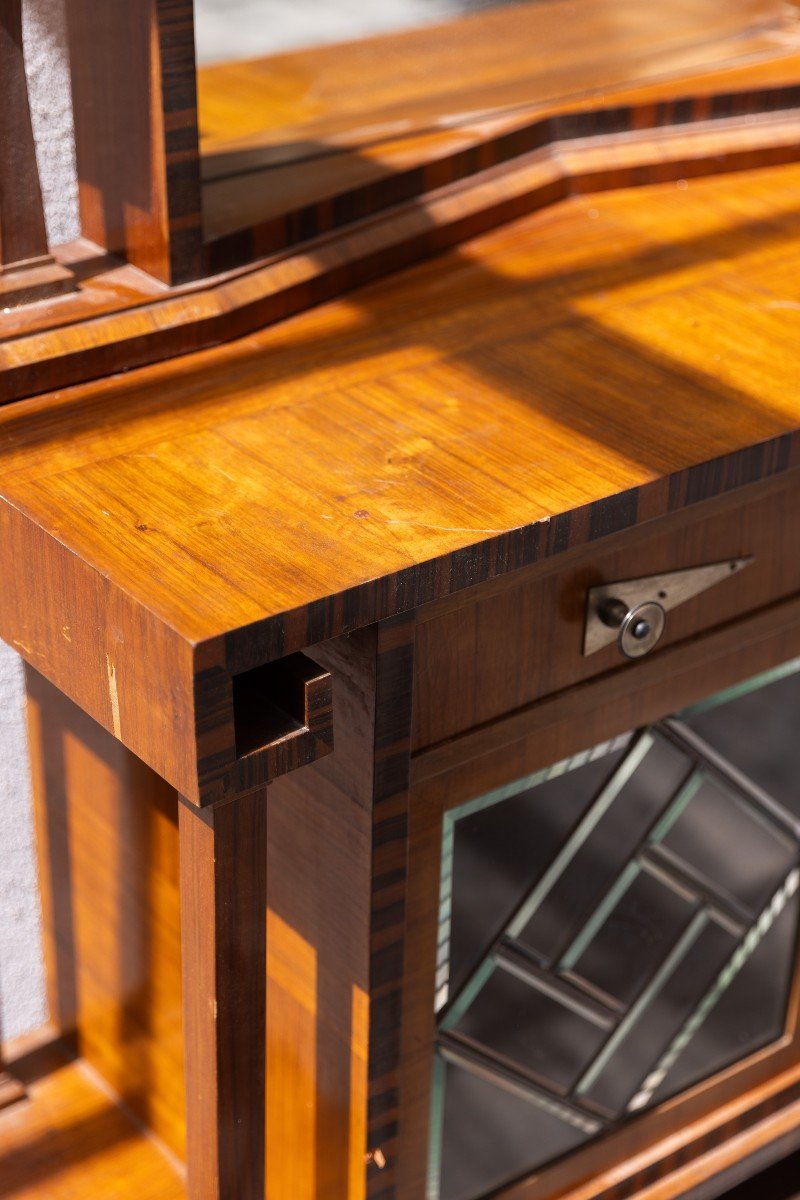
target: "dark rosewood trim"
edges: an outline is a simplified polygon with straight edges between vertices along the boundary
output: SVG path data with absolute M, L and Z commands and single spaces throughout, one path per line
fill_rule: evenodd
M 800 430 L 697 464 L 641 486 L 473 544 L 453 552 L 290 611 L 232 631 L 223 637 L 226 668 L 232 675 L 307 646 L 377 622 L 555 556 L 560 553 L 782 473 L 800 464 Z M 217 643 L 211 641 L 202 647 L 203 653 L 216 650 Z
M 202 270 L 202 238 L 193 0 L 139 0 L 134 4 L 95 4 L 87 0 L 70 0 L 67 10 L 82 235 L 167 284 L 180 284 L 199 277 Z M 99 375 L 114 369 L 100 364 Z
M 183 802 L 179 807 L 181 926 L 187 1127 L 188 1195 L 194 1200 L 264 1200 L 265 1174 L 267 831 L 267 789 L 202 814 Z
M 531 120 L 530 116 L 506 120 L 506 131 L 477 137 L 474 144 L 345 192 L 297 209 L 263 223 L 214 240 L 205 246 L 208 273 L 218 273 L 323 235 L 352 222 L 355 216 L 370 217 L 392 206 L 411 202 L 423 195 L 533 154 L 576 153 L 570 143 L 598 141 L 627 135 L 638 140 L 667 131 L 683 133 L 697 125 L 710 127 L 739 119 L 789 114 L 800 108 L 800 86 L 742 90 L 710 96 L 688 96 L 654 102 L 563 113 Z M 567 164 L 561 167 L 566 193 L 583 190 L 588 179 L 597 188 L 624 186 L 619 167 L 613 164 L 613 149 L 609 161 L 610 171 L 591 169 L 585 176 L 580 172 L 569 186 L 572 171 Z M 729 158 L 724 152 L 717 167 L 704 157 L 702 173 L 736 169 L 737 155 L 735 149 Z M 675 161 L 686 174 L 695 174 L 690 156 Z M 236 153 L 228 155 L 229 174 L 236 175 Z M 793 142 L 783 161 L 795 161 L 797 146 Z M 214 178 L 225 178 L 225 171 L 216 170 Z M 669 149 L 665 147 L 664 161 L 670 160 Z M 606 173 L 614 179 L 604 183 Z M 629 183 L 638 182 L 632 174 Z
M 370 975 L 370 1022 L 368 1124 L 368 1200 L 392 1200 L 395 1194 L 398 1123 L 399 1076 L 405 947 L 405 925 L 408 837 L 408 781 L 415 626 L 413 616 L 405 616 L 379 625 L 376 668 L 375 753 L 374 758 Z
M 697 1137 L 673 1152 L 626 1177 L 623 1181 L 594 1193 L 591 1200 L 625 1200 L 662 1181 L 675 1171 L 695 1161 L 724 1143 L 746 1132 L 760 1122 L 778 1113 L 800 1099 L 800 1079 L 749 1108 L 729 1121 Z M 496 1200 L 534 1200 L 538 1180 L 535 1176 L 504 1189 L 496 1194 Z
M 574 194 L 743 170 L 797 160 L 797 89 L 777 88 L 555 116 L 491 138 L 445 163 L 391 176 L 368 201 L 359 193 L 316 206 L 325 218 L 294 214 L 286 220 L 292 228 L 251 245 L 252 231 L 245 229 L 221 249 L 211 248 L 207 270 L 220 271 L 258 256 L 261 262 L 186 290 L 174 290 L 163 299 L 73 322 L 83 335 L 65 344 L 63 324 L 72 321 L 65 306 L 50 329 L 16 336 L 0 347 L 0 404 L 180 355 L 240 337 L 405 267 L 505 223 L 552 205 Z M 126 223 L 124 197 L 144 170 L 136 159 L 125 165 L 131 178 L 114 176 L 98 202 L 98 186 L 111 159 L 100 148 L 117 138 L 113 130 L 97 127 L 98 93 L 120 86 L 87 68 L 74 79 L 78 154 L 84 232 L 95 241 L 167 281 L 181 284 L 202 274 L 199 176 L 193 84 L 188 82 L 189 28 L 186 0 L 158 0 L 165 11 L 161 26 L 164 129 L 139 129 L 139 158 L 148 157 L 150 137 L 162 138 L 167 154 L 166 176 L 155 189 L 142 228 Z M 91 14 L 80 9 L 88 0 L 74 0 L 73 35 L 79 43 Z M 141 238 L 144 227 L 151 228 L 152 239 Z M 166 235 L 157 221 L 160 212 L 166 224 Z M 165 36 L 174 23 L 175 40 Z

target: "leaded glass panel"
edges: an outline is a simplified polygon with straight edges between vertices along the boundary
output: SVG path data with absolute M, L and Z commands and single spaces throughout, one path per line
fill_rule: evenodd
M 445 816 L 436 999 L 438 1030 L 429 1187 L 430 1200 L 473 1200 L 517 1175 L 528 1173 L 632 1115 L 685 1089 L 778 1039 L 784 1030 L 797 941 L 800 820 L 800 659 L 650 727 L 594 749 L 464 805 Z

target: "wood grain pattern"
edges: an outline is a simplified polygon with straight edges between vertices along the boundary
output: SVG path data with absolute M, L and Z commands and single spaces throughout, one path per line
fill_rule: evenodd
M 588 114 L 585 128 L 602 130 L 591 137 L 544 144 L 537 151 L 525 149 L 564 125 L 565 118 L 521 127 L 483 141 L 478 154 L 461 150 L 429 171 L 391 172 L 376 189 L 370 184 L 363 194 L 347 193 L 332 207 L 325 202 L 289 219 L 287 233 L 284 218 L 209 244 L 209 270 L 216 271 L 306 238 L 302 251 L 282 250 L 254 268 L 218 276 L 201 287 L 174 290 L 166 299 L 151 301 L 135 276 L 117 305 L 109 302 L 109 287 L 96 287 L 93 302 L 85 288 L 74 302 L 54 309 L 48 323 L 33 317 L 1 351 L 0 402 L 165 358 L 239 336 L 443 250 L 516 217 L 545 208 L 573 194 L 689 178 L 796 160 L 794 110 L 771 111 L 773 103 L 795 103 L 793 88 L 715 95 L 714 103 L 679 101 Z M 674 118 L 683 111 L 698 116 L 699 124 L 652 126 L 654 113 Z M 603 125 L 621 116 L 627 133 L 602 133 Z M 430 188 L 421 207 L 416 191 L 425 185 Z M 251 195 L 236 182 L 235 195 Z M 76 322 L 76 329 L 64 336 L 64 326 Z M 369 215 L 389 205 L 385 217 Z M 731 104 L 738 117 L 725 115 Z
M 221 681 L 288 653 L 768 476 L 779 475 L 800 461 L 794 363 L 797 287 L 786 257 L 798 229 L 799 169 L 785 167 L 720 178 L 577 199 L 481 238 L 459 252 L 241 343 L 5 410 L 1 417 L 4 587 L 0 596 L 0 633 L 107 728 L 115 729 L 109 670 L 113 665 L 120 736 L 189 799 L 201 799 L 197 751 L 223 690 L 206 694 L 199 682 L 213 669 Z M 659 396 L 658 412 L 642 411 L 641 395 Z M 155 646 L 165 674 L 150 671 Z
M 241 127 L 238 105 L 273 122 L 275 87 L 283 94 L 277 110 L 308 116 L 305 94 L 318 96 L 326 117 L 286 128 L 279 146 L 274 133 L 240 138 L 205 160 L 206 269 L 215 271 L 271 254 L 264 265 L 150 302 L 134 271 L 123 291 L 102 281 L 117 270 L 84 268 L 77 295 L 15 326 L 0 353 L 2 397 L 12 399 L 228 340 L 573 193 L 795 160 L 792 88 L 800 65 L 796 13 L 775 0 L 742 0 L 721 10 L 707 0 L 682 0 L 665 19 L 662 6 L 583 0 L 548 0 L 474 18 L 390 41 L 408 75 L 383 72 L 386 39 L 305 54 L 300 68 L 283 58 L 210 71 L 207 93 L 217 98 L 233 129 Z M 98 30 L 87 28 L 88 10 L 78 7 L 72 25 L 114 52 L 122 39 L 134 47 L 124 70 L 110 77 L 107 62 L 76 77 L 83 206 L 87 230 L 104 245 L 113 243 L 160 278 L 194 278 L 195 268 L 180 275 L 161 261 L 171 245 L 188 262 L 198 245 L 191 27 L 184 1 L 155 0 L 124 20 L 108 9 Z M 154 97 L 151 128 L 142 109 L 124 169 L 116 162 L 115 104 L 124 109 L 137 82 Z M 446 38 L 457 71 L 438 62 L 438 39 Z M 361 84 L 333 89 L 344 71 Z M 147 21 L 156 29 L 151 46 L 144 45 Z M 413 104 L 402 79 L 414 79 Z M 151 161 L 151 184 L 138 185 Z M 538 47 L 550 45 L 544 70 Z M 159 95 L 167 124 L 159 124 Z M 365 104 L 374 119 L 364 127 Z M 304 252 L 286 250 L 302 241 Z
M 182 802 L 179 813 L 181 928 L 186 1066 L 187 1134 L 187 1191 L 192 1200 L 265 1200 L 265 1083 L 267 899 L 267 795 L 263 789 L 202 815 Z
M 372 1200 L 388 1200 L 395 1195 L 398 1170 L 398 1110 L 404 975 L 405 971 L 406 876 L 409 810 L 408 778 L 414 648 L 414 618 L 405 615 L 379 625 L 377 651 L 375 752 L 372 846 L 372 911 L 370 948 L 369 1141 L 368 1197 Z
M 329 136 L 333 132 L 400 117 L 412 127 L 418 112 L 428 121 L 434 114 L 462 114 L 502 107 L 502 101 L 550 103 L 647 83 L 657 88 L 682 76 L 694 80 L 723 67 L 737 70 L 798 51 L 795 13 L 772 0 L 738 0 L 722 8 L 712 0 L 680 0 L 669 8 L 620 0 L 612 8 L 582 0 L 546 0 L 538 6 L 527 4 L 474 13 L 461 19 L 341 45 L 331 45 L 200 67 L 198 74 L 199 107 L 203 152 L 214 152 L 236 139 L 270 135 L 275 144 L 300 142 L 303 129 Z M 599 40 L 609 43 L 610 55 L 601 58 L 596 52 Z M 469 108 L 469 97 L 478 93 L 482 103 Z M 387 73 L 386 60 L 391 54 L 395 68 Z M 545 57 L 541 52 L 544 43 L 552 49 Z
M 3 143 L 0 158 L 0 272 L 47 258 L 48 248 L 42 199 L 30 111 L 22 41 L 22 0 L 4 0 L 0 12 L 0 71 L 4 80 L 4 97 L 0 112 L 0 137 Z
M 82 1063 L 70 1061 L 50 1030 L 15 1041 L 7 1048 L 16 1073 L 25 1081 L 29 1100 L 0 1112 L 0 1166 L 3 1194 L 18 1200 L 73 1200 L 77 1197 L 101 1197 L 116 1200 L 186 1200 L 186 1192 L 180 1169 L 152 1136 L 146 1136 L 136 1122 L 113 1102 L 97 1076 Z
M 143 3 L 94 5 L 83 0 L 71 0 L 67 8 L 82 235 L 166 283 L 180 283 L 200 276 L 202 240 L 200 221 L 199 159 L 196 110 L 193 9 L 191 0 L 147 0 Z
M 798 33 L 795 11 L 769 3 L 720 6 L 691 0 L 670 8 L 622 0 L 611 7 L 583 0 L 554 0 L 470 15 L 447 24 L 335 47 L 326 47 L 203 68 L 198 79 L 202 135 L 205 227 L 211 266 L 220 268 L 265 254 L 452 183 L 504 161 L 573 136 L 568 123 L 560 128 L 554 114 L 572 111 L 586 136 L 597 136 L 604 124 L 592 111 L 632 103 L 635 109 L 624 128 L 645 130 L 661 100 L 672 122 L 712 120 L 726 108 L 710 102 L 709 90 L 719 92 L 741 84 L 743 66 L 763 87 L 767 55 L 771 82 L 790 85 L 796 82 Z M 692 100 L 680 89 L 690 73 Z
M 376 716 L 376 637 L 373 629 L 314 648 L 334 679 L 335 753 L 276 782 L 270 787 L 269 812 L 267 963 L 267 1196 L 295 1200 L 364 1200 L 367 1145 L 368 1028 L 371 1024 L 370 975 L 370 938 L 372 810 Z
M 800 592 L 800 568 L 795 565 L 793 550 L 800 516 L 800 494 L 797 473 L 791 470 L 768 486 L 756 486 L 702 506 L 702 510 L 660 519 L 636 531 L 610 537 L 602 548 L 572 551 L 563 557 L 429 607 L 421 613 L 417 636 L 418 671 L 414 710 L 414 750 L 445 741 L 594 676 L 625 667 L 615 644 L 585 658 L 582 651 L 587 588 L 601 584 L 659 573 L 665 563 L 691 566 L 754 553 L 753 567 L 671 611 L 658 652 L 705 629 L 721 626 L 741 616 Z
M 421 752 L 412 759 L 411 780 L 417 785 L 447 773 L 451 805 L 501 783 L 512 770 L 517 777 L 524 775 L 612 735 L 609 713 L 598 709 L 591 681 L 559 692 L 501 718 Z M 734 684 L 742 677 L 737 656 L 740 650 L 754 666 L 751 674 L 767 669 L 773 661 L 785 661 L 800 654 L 800 645 L 795 632 L 800 608 L 796 596 L 742 619 L 676 645 L 642 663 L 633 677 L 639 682 L 635 698 L 631 690 L 631 673 L 618 670 L 599 677 L 612 716 L 617 715 L 627 729 L 663 714 L 663 697 L 667 688 L 676 708 L 689 703 L 704 677 L 696 659 L 699 649 L 725 683 Z M 547 735 L 550 756 L 542 758 L 534 751 L 537 739 Z
M 27 679 L 31 763 L 36 812 L 50 1019 L 61 1032 L 75 1037 L 76 1050 L 103 1080 L 107 1089 L 181 1160 L 185 1155 L 185 1136 L 178 873 L 177 799 L 172 789 L 37 673 L 29 669 Z

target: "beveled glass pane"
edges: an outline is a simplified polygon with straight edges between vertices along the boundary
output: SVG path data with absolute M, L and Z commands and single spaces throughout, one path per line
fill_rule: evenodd
M 472 805 L 453 822 L 450 861 L 451 870 L 448 942 L 450 991 L 455 990 L 486 947 L 500 931 L 524 895 L 543 873 L 568 833 L 622 759 L 622 749 L 611 750 L 551 778 L 527 786 L 483 807 Z
M 591 1125 L 579 1127 L 559 1117 L 554 1108 L 543 1108 L 523 1092 L 513 1090 L 499 1080 L 492 1082 L 459 1065 L 440 1063 L 440 1084 L 443 1088 L 441 1137 L 437 1149 L 441 1156 L 432 1173 L 434 1182 L 439 1182 L 438 1200 L 478 1200 L 497 1187 L 582 1144 L 592 1136 Z
M 650 747 L 595 828 L 517 936 L 520 941 L 546 960 L 558 956 L 565 945 L 589 917 L 605 891 L 628 860 L 690 770 L 690 760 L 656 734 Z
M 440 1045 L 469 1067 L 445 1104 L 441 1151 L 443 1195 L 470 1200 L 563 1154 L 563 1124 L 573 1128 L 601 1113 L 608 1124 L 679 1093 L 782 1037 L 796 958 L 800 880 L 798 832 L 788 808 L 800 816 L 800 804 L 794 798 L 796 724 L 782 724 L 779 742 L 770 743 L 772 715 L 800 712 L 800 660 L 634 736 L 622 751 L 603 746 L 580 761 L 591 787 L 580 789 L 581 771 L 558 764 L 548 772 L 463 806 L 445 820 L 439 962 L 446 980 L 448 954 L 454 950 L 456 972 L 440 997 Z M 503 1174 L 504 1152 L 490 1168 L 466 1160 L 488 1130 L 479 1129 L 477 1094 L 504 1090 L 535 1093 L 536 1131 L 555 1120 L 562 1131 L 535 1143 L 536 1151 Z M 723 742 L 727 712 L 744 713 L 730 742 Z M 518 1113 L 520 1145 L 534 1125 Z M 769 773 L 773 753 L 790 765 Z M 435 1196 L 439 1165 L 430 1173 Z
M 564 1006 L 561 1002 L 520 979 L 503 966 L 497 965 L 467 1010 L 454 1027 L 456 1031 L 536 1076 L 540 1080 L 558 1090 L 568 1089 L 598 1050 L 607 1035 L 607 1031 Z
M 635 866 L 621 878 L 621 892 L 610 896 L 611 908 L 604 920 L 600 909 L 601 924 L 593 922 L 564 964 L 573 973 L 627 1006 L 639 995 L 688 924 L 696 908 L 696 902 L 686 895 Z M 580 949 L 589 937 L 588 944 L 576 957 L 575 951 Z
M 618 1026 L 613 1053 L 607 1056 L 600 1071 L 579 1085 L 580 1092 L 611 1114 L 622 1114 L 654 1063 L 696 1007 L 698 1000 L 710 986 L 735 949 L 738 940 L 710 920 L 700 927 L 695 938 L 687 943 L 666 978 L 652 980 L 653 986 L 641 994 L 639 1011 L 631 1010 L 632 1019 Z
M 722 693 L 684 712 L 680 717 L 713 748 L 794 815 L 800 819 L 800 672 L 800 660 L 794 660 L 775 670 Z
M 796 893 L 765 935 L 752 955 L 719 998 L 678 1057 L 654 1095 L 653 1102 L 657 1103 L 720 1071 L 778 1038 L 783 1033 L 793 968 L 800 901 Z
M 786 874 L 795 854 L 795 847 L 743 799 L 710 777 L 706 777 L 690 802 L 664 838 L 665 846 L 746 905 L 753 912 L 758 912 Z

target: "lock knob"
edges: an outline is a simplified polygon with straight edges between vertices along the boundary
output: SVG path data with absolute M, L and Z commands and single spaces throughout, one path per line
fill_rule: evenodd
M 617 645 L 621 654 L 628 659 L 641 658 L 652 650 L 663 635 L 666 622 L 665 610 L 659 602 L 649 600 L 630 606 L 618 598 L 612 597 L 602 604 L 598 614 L 604 624 L 617 631 Z

